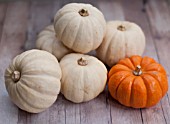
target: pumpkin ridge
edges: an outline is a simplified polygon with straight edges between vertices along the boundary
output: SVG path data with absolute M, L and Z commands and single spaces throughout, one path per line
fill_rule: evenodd
M 128 87 L 130 84 L 130 88 L 129 92 L 130 90 L 129 96 L 130 94 L 127 104 L 126 102 L 126 106 L 130 106 L 131 105 L 130 101 L 131 97 L 131 93 L 132 91 L 131 90 L 133 82 L 135 77 L 132 75 L 127 76 L 123 81 L 122 80 L 118 86 L 118 88 L 116 90 L 116 97 L 117 97 L 119 102 L 122 104 L 122 99 L 119 95 L 118 97 L 118 92 L 120 88 L 120 86 L 123 85 L 121 84 L 126 82 L 124 82 L 127 78 L 131 78 L 133 79 L 127 82 L 126 83 L 127 84 L 128 82 Z M 126 94 L 125 95 L 127 98 Z
M 81 29 L 80 26 L 82 24 L 82 20 L 81 19 L 79 20 L 78 29 L 76 35 L 73 41 L 71 42 L 73 42 L 71 46 L 70 45 L 71 50 L 74 46 L 76 41 L 75 40 L 77 39 L 80 29 Z
M 130 59 L 131 62 L 136 69 L 136 65 L 137 66 L 132 59 L 132 57 L 136 57 L 134 58 L 138 57 L 142 58 L 138 55 L 133 55 L 135 56 L 131 56 Z M 141 65 L 141 63 L 142 59 L 141 59 L 138 65 L 142 66 Z M 137 59 L 137 61 L 138 61 L 138 60 Z M 142 67 L 141 68 L 142 70 Z
M 123 65 L 127 67 L 131 70 L 133 71 L 135 68 L 130 59 L 128 58 L 126 58 L 127 60 L 124 59 L 123 61 L 127 62 L 125 61 L 129 60 L 129 62 L 133 65 L 134 69 L 130 68 L 129 66 L 124 63 L 119 63 L 121 62 L 117 63 Z
M 147 74 L 151 76 L 156 80 L 158 81 L 156 82 L 158 82 L 162 92 L 162 98 L 166 92 L 164 94 L 163 92 L 164 90 L 162 86 L 160 81 L 154 76 L 153 77 L 154 73 L 153 75 L 149 73 L 146 72 L 145 74 Z M 161 75 L 163 74 L 159 72 Z
M 40 109 L 44 109 L 44 107 L 40 107 L 40 105 L 31 104 L 30 102 L 32 102 L 28 100 L 28 99 L 21 95 L 22 94 L 18 91 L 20 97 L 20 99 L 21 97 L 23 101 L 24 100 L 26 104 L 30 106 L 31 108 L 35 107 L 33 108 Z M 39 92 L 37 92 L 37 91 L 30 88 L 26 86 L 24 86 L 21 82 L 20 85 L 20 89 L 21 87 L 24 91 L 26 87 L 29 88 L 30 91 L 33 91 L 39 93 L 37 94 L 42 94 Z M 47 108 L 48 106 L 52 106 L 50 105 L 52 104 L 55 102 L 53 99 L 54 102 L 51 102 L 51 99 L 47 99 L 49 95 L 45 94 L 42 95 L 46 97 L 46 100 L 50 100 L 50 103 L 52 103 L 45 108 Z M 56 100 L 57 96 L 57 95 L 54 95 Z M 18 90 L 18 86 L 15 88 Z M 35 93 L 29 92 L 33 94 L 30 95 L 32 95 Z M 37 97 L 39 95 L 35 96 Z M 24 87 L 25 87 L 25 88 L 24 89 Z M 51 95 L 51 94 L 50 93 L 50 95 Z M 53 98 L 54 98 L 54 97 L 53 96 Z M 44 99 L 44 98 L 43 97 L 43 99 Z M 46 106 L 46 105 L 45 104 L 45 106 Z
M 144 70 L 145 68 L 145 67 L 149 65 L 156 62 L 155 60 L 150 58 L 146 56 L 142 58 L 141 62 L 141 66 Z M 145 60 L 149 61 L 149 64 L 148 63 L 144 65 L 142 64 L 144 64 L 143 61 L 147 61 Z
M 61 80 L 61 92 L 63 94 L 64 94 L 63 91 L 64 88 L 66 83 L 63 83 L 62 82 L 65 82 L 66 79 L 65 77 L 64 80 L 63 81 L 63 76 Z M 65 76 L 66 77 L 69 75 L 69 71 L 66 71 L 62 70 L 62 74 L 64 71 L 65 75 L 64 73 Z M 68 64 L 64 67 L 68 68 L 69 67 L 69 64 Z M 66 67 L 67 65 L 68 67 Z
M 134 83 L 134 82 L 136 78 L 135 76 L 132 81 L 132 82 L 130 90 L 130 94 L 129 105 L 130 107 L 132 104 L 132 90 Z
M 85 84 L 86 86 L 86 83 L 84 83 L 83 90 L 83 100 L 82 98 L 81 103 L 82 101 L 86 101 L 85 98 L 85 94 L 88 94 L 85 89 L 86 88 Z M 82 70 L 81 73 L 82 71 L 81 75 L 83 76 L 82 78 L 84 81 L 86 78 L 86 76 L 84 76 L 84 72 L 85 73 L 83 69 L 83 68 L 80 69 Z M 85 78 L 85 79 L 84 79 L 84 78 Z
M 148 64 L 150 65 L 145 66 L 145 68 L 144 68 L 147 72 L 150 71 L 156 71 L 162 73 L 166 75 L 165 69 L 158 63 L 153 62 L 153 63 Z M 152 64 L 158 64 L 156 65 L 160 67 L 156 67 L 152 69 L 147 70 L 146 68 L 150 67 Z
M 88 23 L 88 24 L 92 24 L 88 27 L 90 27 L 90 32 L 93 32 L 91 33 L 92 35 L 92 40 L 95 41 L 97 40 L 94 40 L 94 35 L 93 30 L 91 25 L 93 24 L 93 21 L 90 19 L 87 20 L 92 23 Z M 93 42 L 92 49 L 94 49 L 95 42 L 94 44 Z
M 28 87 L 32 89 L 36 90 L 35 87 L 30 87 L 26 82 L 28 81 L 24 80 L 24 78 L 31 78 L 32 77 L 33 80 L 34 78 L 40 78 L 40 79 L 43 79 L 46 75 L 42 75 L 40 74 L 40 75 L 24 75 L 24 76 L 22 76 L 22 78 L 20 80 L 21 82 L 24 82 L 22 84 L 26 85 Z M 49 78 L 53 78 L 53 81 L 55 79 L 56 76 L 48 76 Z M 56 83 L 56 81 L 55 82 L 51 82 L 52 84 L 55 84 Z M 41 76 L 44 76 L 43 78 L 40 78 Z M 58 78 L 57 80 L 59 80 Z M 58 77 L 59 78 L 59 77 Z M 48 92 L 47 93 L 48 93 Z
M 56 24 L 61 18 L 62 20 L 62 17 L 71 13 L 73 12 L 67 11 L 61 14 L 59 15 L 61 16 L 55 16 L 58 14 L 55 15 L 54 20 L 56 20 L 58 21 L 54 21 L 54 28 Z M 58 12 L 59 14 L 61 10 L 59 10 Z
M 125 53 L 124 51 L 125 55 L 124 53 L 124 58 L 128 57 L 127 52 L 127 47 L 128 41 L 124 39 L 129 39 L 126 37 L 127 33 L 127 28 L 125 31 L 121 31 L 123 35 L 124 41 L 124 47 Z M 132 62 L 130 63 L 134 64 Z M 121 25 L 122 25 L 122 24 L 121 23 Z M 131 60 L 130 59 L 130 61 L 131 61 Z M 134 66 L 135 65 L 133 65 L 133 66 Z
M 133 89 L 134 83 L 137 78 L 139 78 L 139 77 L 135 76 L 134 80 L 134 79 L 132 84 L 133 85 L 131 89 Z M 132 104 L 132 90 L 131 90 L 131 96 L 130 97 L 131 98 L 130 106 L 133 106 L 133 104 Z M 145 87 L 146 90 L 145 91 L 147 92 L 147 88 L 146 88 L 146 85 L 144 84 L 144 81 L 143 78 L 140 76 L 141 80 L 143 80 L 143 84 Z M 145 104 L 143 106 L 146 106 L 147 103 L 147 99 L 146 99 Z M 139 108 L 139 107 L 136 107 L 136 108 Z M 147 96 L 147 93 L 146 93 Z M 135 102 L 133 101 L 133 102 Z M 147 98 L 147 97 L 146 97 Z M 134 108 L 135 108 L 135 107 Z
M 65 26 L 62 31 L 61 33 L 59 30 L 60 34 L 59 36 L 58 33 L 56 31 L 55 29 L 55 31 L 57 36 L 61 41 L 61 39 L 63 36 L 63 34 L 65 30 L 71 21 L 68 21 L 70 22 L 66 22 L 68 23 L 63 26 Z M 58 25 L 60 24 L 58 24 L 60 20 L 62 20 L 63 16 L 67 16 L 67 14 L 65 15 L 63 15 L 62 18 L 58 18 L 60 19 L 56 21 L 54 21 L 54 28 Z M 74 18 L 76 17 L 72 17 L 71 20 Z M 68 12 L 68 14 L 69 14 L 69 13 Z
M 118 72 L 125 71 L 132 73 L 130 72 L 133 71 L 126 66 L 121 64 L 120 65 L 121 66 L 123 66 L 129 69 L 130 70 L 119 70 L 113 73 L 112 74 L 113 70 L 116 70 L 114 68 L 116 65 L 110 70 L 108 74 L 109 78 L 114 74 Z M 119 64 L 117 64 L 118 66 L 119 66 Z
M 103 55 L 106 55 L 107 52 L 107 50 L 106 50 L 107 47 L 106 47 L 106 45 L 101 45 L 97 49 L 98 52 L 96 52 L 96 54 L 99 59 L 102 60 L 103 62 L 106 63 L 106 60 L 104 59 L 105 56 L 103 56 Z M 107 44 L 107 42 L 103 42 L 107 40 L 104 40 L 104 39 L 106 39 L 106 36 L 103 37 L 103 40 L 101 44 Z M 102 54 L 102 56 L 99 58 L 100 54 Z M 103 50 L 103 53 L 102 53 Z M 103 53 L 104 53 L 104 54 Z
M 104 60 L 108 60 L 105 58 L 108 58 L 109 53 L 108 55 L 109 49 L 110 45 L 111 47 L 112 42 L 111 42 L 113 39 L 117 34 L 117 32 L 115 32 L 112 36 L 112 37 L 109 42 L 108 47 L 105 48 L 108 48 L 105 55 L 106 55 L 104 59 Z M 106 62 L 107 64 L 107 61 Z
M 36 91 L 36 88 L 34 87 L 27 86 L 29 85 L 26 83 L 19 83 L 18 86 L 19 84 L 20 88 L 24 89 L 24 90 L 28 88 L 29 89 L 31 90 L 29 91 L 33 91 L 39 93 L 37 94 L 42 94 L 41 91 L 40 92 Z M 51 95 L 49 96 L 55 96 L 57 95 L 53 92 L 51 92 L 48 90 L 42 92 L 46 94 L 43 94 L 43 95 L 47 96 Z M 21 80 L 25 82 L 27 81 L 23 80 Z M 56 91 L 55 90 L 55 92 L 56 92 Z M 47 93 L 48 93 L 48 94 L 47 95 Z
M 22 101 L 22 103 L 27 103 L 25 104 L 19 105 L 23 107 L 20 108 L 24 108 L 22 109 L 29 107 L 33 108 L 32 107 L 32 105 L 26 101 L 26 100 L 21 94 L 18 89 L 18 88 L 17 84 L 15 88 L 16 89 L 16 93 L 19 101 Z M 36 106 L 36 109 L 40 109 L 42 108 L 37 108 Z M 34 106 L 33 105 L 33 107 L 34 107 Z
M 23 65 L 22 64 L 25 57 L 26 59 L 29 55 L 33 54 L 32 53 L 28 51 L 28 52 L 24 54 L 26 55 L 20 56 L 20 55 L 16 57 L 16 61 L 13 62 L 17 64 L 16 65 L 14 64 L 12 65 L 16 68 L 18 68 L 20 65 L 20 67 L 18 70 L 20 71 L 22 70 L 20 68 L 23 68 L 25 66 Z M 22 63 L 19 65 L 18 64 L 18 63 Z M 21 72 L 21 73 L 22 73 L 23 72 Z
M 75 19 L 76 19 L 75 16 L 71 18 L 71 22 L 70 20 L 65 26 L 59 38 L 62 40 L 63 40 L 63 35 L 66 30 L 68 25 Z M 61 17 L 60 19 L 62 19 Z M 64 42 L 63 41 L 63 43 L 64 43 Z
M 15 94 L 17 98 L 16 99 L 18 100 L 16 102 L 12 99 L 14 101 L 14 103 L 17 103 L 17 105 L 21 107 L 21 109 L 24 109 L 25 108 L 25 106 L 28 107 L 28 105 L 27 104 L 18 104 L 18 102 L 25 103 L 25 99 L 22 99 L 20 92 L 18 90 L 17 86 L 18 84 L 15 85 L 15 88 L 14 88 L 16 92 L 16 94 Z M 29 105 L 29 106 L 31 106 Z
M 144 76 L 141 76 L 142 79 L 145 87 L 146 89 L 146 100 L 145 104 L 146 102 L 145 106 L 146 108 L 148 101 L 148 87 L 147 89 L 145 82 L 146 84 L 146 80 L 142 77 Z M 142 57 L 142 59 L 143 59 L 143 58 Z
M 116 95 L 115 96 L 118 101 L 117 97 L 118 99 L 117 95 L 117 92 L 120 85 L 125 79 L 131 76 L 132 75 L 127 75 L 126 77 L 121 80 L 116 89 Z
M 104 89 L 101 90 L 100 93 L 104 91 L 103 90 L 105 89 L 106 84 L 108 80 L 106 79 L 105 83 L 101 83 L 104 82 L 100 80 L 101 84 L 105 86 L 103 86 Z M 105 69 L 101 63 L 101 67 L 99 68 L 98 69 L 102 72 L 103 69 Z M 94 74 L 98 75 L 99 78 L 104 75 L 100 74 L 102 73 L 96 73 Z M 106 69 L 106 75 L 108 73 Z M 95 65 L 95 67 L 96 67 L 96 66 Z
M 159 85 L 157 86 L 159 86 L 161 90 L 161 98 L 158 99 L 160 100 L 158 100 L 159 102 L 162 97 L 162 90 L 160 85 L 158 81 L 152 76 L 148 74 L 144 74 L 141 76 L 144 82 L 145 86 L 147 90 L 146 89 L 147 95 L 147 98 L 146 107 L 149 107 L 154 105 L 158 103 L 157 102 L 151 105 L 148 105 L 148 102 L 150 98 L 148 98 L 148 96 L 149 96 L 147 91 L 151 90 L 147 88 L 149 87 L 146 86 L 146 83 L 149 84 L 150 84 L 144 77 L 143 79 L 144 75 L 147 75 L 151 77 L 157 81 Z

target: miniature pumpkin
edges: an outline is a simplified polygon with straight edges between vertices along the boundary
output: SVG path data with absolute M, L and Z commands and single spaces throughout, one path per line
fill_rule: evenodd
M 111 67 L 115 64 L 121 59 L 126 58 L 124 57 L 129 57 L 133 55 L 142 55 L 144 51 L 145 45 L 145 37 L 143 32 L 140 27 L 136 24 L 131 22 L 123 21 L 111 21 L 107 23 L 106 33 L 102 43 L 96 52 L 98 58 Z
M 31 50 L 23 53 L 15 57 L 12 62 L 6 70 L 5 75 L 5 82 L 6 88 L 11 99 L 19 108 L 28 112 L 34 113 L 38 113 L 43 111 L 52 105 L 55 101 L 56 100 L 60 90 L 61 84 L 60 80 L 61 78 L 61 69 L 57 60 L 53 55 L 45 51 L 35 50 Z
M 62 42 L 61 42 L 57 39 L 55 34 L 54 27 L 53 25 L 50 25 L 48 26 L 43 30 L 39 33 L 36 43 L 36 48 L 38 49 L 47 51 L 51 53 L 59 60 L 65 55 L 72 52 L 71 50 L 63 45 Z
M 98 48 L 101 43 L 104 36 L 106 24 L 103 14 L 96 8 L 93 6 L 89 4 L 77 3 L 71 3 L 66 5 L 57 12 L 54 19 L 54 27 L 56 32 L 56 36 L 58 37 L 60 41 L 62 41 L 64 45 L 73 50 L 76 52 L 83 53 L 87 53 L 94 49 Z
M 91 56 L 87 55 L 73 53 L 65 56 L 61 59 L 60 64 L 62 71 L 61 89 L 61 93 L 65 96 L 65 98 L 73 102 L 78 103 L 85 102 L 90 100 L 98 96 L 104 89 L 106 84 L 107 76 L 107 70 L 104 64 L 96 58 Z
M 123 59 L 119 61 L 116 65 L 112 67 L 109 73 L 109 77 L 108 88 L 110 93 L 113 98 L 119 101 L 123 105 L 135 108 L 141 108 L 150 107 L 158 103 L 160 100 L 166 93 L 168 89 L 168 84 L 166 72 L 163 67 L 159 64 L 153 59 L 148 57 L 132 56 L 133 57 Z

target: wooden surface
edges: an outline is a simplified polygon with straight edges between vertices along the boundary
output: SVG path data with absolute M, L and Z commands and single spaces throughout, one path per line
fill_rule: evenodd
M 10 100 L 4 85 L 4 71 L 14 56 L 24 51 L 35 47 L 35 40 L 38 32 L 42 30 L 46 26 L 53 22 L 53 17 L 57 10 L 69 2 L 81 2 L 90 3 L 99 8 L 104 14 L 107 21 L 112 20 L 125 20 L 132 21 L 141 26 L 146 36 L 146 47 L 144 55 L 152 57 L 162 64 L 165 67 L 169 78 L 170 72 L 170 23 L 170 2 L 167 0 L 150 0 L 144 7 L 142 1 L 142 0 L 94 0 L 71 0 L 32 0 L 24 0 L 26 1 L 5 2 L 0 4 L 0 76 L 0 124 L 113 124 L 170 124 L 170 90 L 166 95 L 157 105 L 148 109 L 138 109 L 128 108 L 119 104 L 119 103 L 112 99 L 107 89 L 92 101 L 80 104 L 75 104 L 68 101 L 60 94 L 54 105 L 44 112 L 37 114 L 31 114 L 17 108 Z

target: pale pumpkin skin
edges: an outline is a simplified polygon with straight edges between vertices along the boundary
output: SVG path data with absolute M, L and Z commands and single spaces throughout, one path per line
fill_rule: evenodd
M 58 40 L 55 34 L 54 27 L 53 25 L 50 25 L 48 26 L 43 30 L 40 32 L 37 38 L 36 43 L 36 48 L 38 49 L 47 51 L 51 53 L 60 61 L 63 56 L 72 52 L 73 51 L 68 48 L 64 46 L 62 42 Z
M 76 52 L 83 53 L 87 53 L 99 47 L 99 46 L 102 42 L 102 40 L 104 36 L 106 24 L 106 22 L 103 15 L 98 9 L 93 6 L 89 4 L 77 3 L 71 3 L 66 5 L 57 12 L 54 18 L 54 27 L 56 32 L 56 36 L 62 41 L 64 45 L 73 50 Z
M 133 55 L 142 55 L 144 51 L 145 47 L 145 37 L 143 32 L 141 28 L 136 24 L 131 22 L 123 21 L 111 21 L 107 23 L 106 32 L 102 43 L 98 49 L 96 51 L 97 57 L 109 66 L 111 67 L 115 64 L 121 59 L 126 58 L 124 57 L 129 57 Z
M 5 72 L 5 82 L 6 88 L 11 99 L 19 108 L 28 112 L 34 113 L 38 113 L 43 111 L 49 107 L 55 102 L 60 91 L 61 84 L 60 80 L 62 75 L 60 66 L 56 58 L 51 54 L 49 52 L 37 50 L 29 50 L 15 57 Z
M 75 103 L 79 103 L 88 101 L 93 99 L 99 95 L 104 89 L 106 84 L 107 78 L 107 70 L 104 64 L 96 58 L 88 55 L 85 55 L 76 53 L 72 53 L 65 56 L 61 59 L 60 64 L 62 71 L 61 89 L 61 93 L 65 96 L 65 98 Z

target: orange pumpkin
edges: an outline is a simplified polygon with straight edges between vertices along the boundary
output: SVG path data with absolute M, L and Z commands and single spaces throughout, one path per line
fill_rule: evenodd
M 150 107 L 158 103 L 160 100 L 166 93 L 168 89 L 168 82 L 166 72 L 163 67 L 159 64 L 153 59 L 148 57 L 135 56 L 131 56 L 133 57 L 123 59 L 119 61 L 116 65 L 112 67 L 109 73 L 108 78 L 109 76 L 108 88 L 110 93 L 112 97 L 118 101 L 123 105 L 135 108 L 141 108 Z

